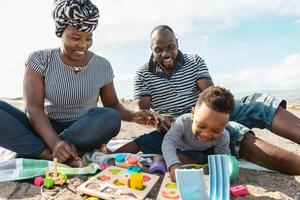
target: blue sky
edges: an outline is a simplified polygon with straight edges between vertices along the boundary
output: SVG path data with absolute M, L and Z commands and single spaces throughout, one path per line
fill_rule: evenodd
M 206 62 L 215 83 L 229 88 L 235 93 L 267 90 L 290 89 L 300 88 L 300 0 L 224 0 L 220 1 L 200 0 L 167 0 L 163 1 L 157 0 L 94 0 L 100 11 L 99 27 L 94 33 L 94 44 L 92 48 L 94 52 L 107 58 L 114 68 L 116 89 L 119 97 L 132 97 L 132 78 L 137 68 L 147 61 L 150 55 L 149 40 L 149 34 L 154 27 L 159 24 L 168 24 L 173 28 L 179 41 L 179 48 L 185 53 L 194 53 L 200 55 Z M 1 60 L 0 71 L 0 97 L 16 97 L 22 95 L 22 77 L 24 69 L 24 63 L 30 52 L 40 49 L 56 47 L 60 45 L 60 40 L 54 35 L 54 24 L 51 18 L 52 0 L 29 0 L 23 1 L 17 0 L 3 1 L 1 7 L 0 18 L 10 20 L 2 20 L 2 27 L 0 33 L 2 48 L 0 48 Z

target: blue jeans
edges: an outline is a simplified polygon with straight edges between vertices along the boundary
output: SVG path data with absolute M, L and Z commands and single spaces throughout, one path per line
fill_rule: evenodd
M 100 145 L 106 143 L 119 133 L 121 123 L 120 114 L 112 108 L 101 108 L 95 107 L 86 112 L 83 116 L 76 120 L 65 122 L 59 122 L 49 119 L 54 129 L 63 140 L 71 142 L 75 145 L 78 151 L 89 151 L 100 147 Z M 8 149 L 17 153 L 18 157 L 31 158 L 38 158 L 41 152 L 45 150 L 47 147 L 41 137 L 35 132 L 26 115 L 24 112 L 12 106 L 5 102 L 0 101 L 0 146 L 4 148 Z
M 230 145 L 231 153 L 237 157 L 242 157 L 244 156 L 239 154 L 240 146 L 244 136 L 247 132 L 254 134 L 250 129 L 255 128 L 265 128 L 271 131 L 272 122 L 276 112 L 279 106 L 286 108 L 286 101 L 264 93 L 256 93 L 244 97 L 235 101 L 235 107 L 230 116 L 229 122 L 226 127 L 230 134 Z M 147 153 L 152 153 L 161 154 L 161 146 L 163 138 L 163 135 L 155 131 L 141 136 L 133 141 L 138 145 L 142 152 Z M 208 154 L 201 152 L 199 152 L 197 160 L 200 162 L 207 159 L 202 157 Z M 194 160 L 196 156 L 192 156 Z

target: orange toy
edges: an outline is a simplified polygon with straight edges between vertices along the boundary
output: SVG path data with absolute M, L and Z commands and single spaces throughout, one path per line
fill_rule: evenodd
M 57 174 L 57 158 L 54 158 L 53 161 L 53 172 L 52 176 L 50 176 L 48 166 L 45 170 L 45 177 L 43 186 L 46 188 L 50 188 L 54 186 L 52 185 L 62 185 L 67 182 L 67 175 L 64 173 Z

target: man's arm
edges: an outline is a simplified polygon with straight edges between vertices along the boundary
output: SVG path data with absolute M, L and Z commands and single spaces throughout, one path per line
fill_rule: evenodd
M 197 80 L 197 85 L 200 91 L 201 92 L 208 88 L 209 86 L 213 86 L 214 84 L 211 78 L 202 78 Z
M 158 133 L 164 134 L 170 129 L 171 125 L 175 120 L 175 118 L 171 116 L 167 115 L 158 115 L 159 121 L 160 122 L 158 126 L 156 126 L 157 130 Z M 144 110 L 150 110 L 151 100 L 151 96 L 143 96 L 139 98 L 137 102 L 139 107 L 139 109 Z
M 139 109 L 144 110 L 150 110 L 151 100 L 151 96 L 141 96 L 137 101 L 139 108 Z
M 217 154 L 224 154 L 231 155 L 230 146 L 229 148 L 230 141 L 230 137 L 229 133 L 225 128 L 219 140 L 219 142 L 214 148 L 214 153 Z

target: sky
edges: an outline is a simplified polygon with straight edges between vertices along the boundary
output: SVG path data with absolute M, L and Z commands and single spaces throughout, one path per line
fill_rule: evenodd
M 215 84 L 228 88 L 234 93 L 250 92 L 254 91 L 300 89 L 300 0 L 185 0 L 91 0 L 98 6 L 100 13 L 99 26 L 93 34 L 94 42 L 91 51 L 108 59 L 113 67 L 115 77 L 114 81 L 117 92 L 119 98 L 131 98 L 133 93 L 133 79 L 135 71 L 149 60 L 151 52 L 150 47 L 149 34 L 154 27 L 161 24 L 165 24 L 172 27 L 178 39 L 179 48 L 183 53 L 196 54 L 204 59 Z M 60 46 L 60 39 L 55 36 L 54 22 L 51 17 L 53 0 L 10 0 L 1 2 L 1 10 L 0 14 L 1 26 L 0 36 L 1 40 L 0 56 L 1 60 L 0 69 L 0 97 L 22 97 L 22 87 L 24 67 L 24 63 L 31 52 L 40 49 L 54 48 Z

